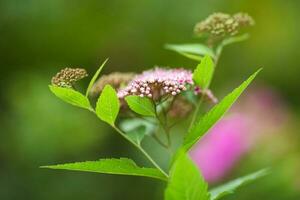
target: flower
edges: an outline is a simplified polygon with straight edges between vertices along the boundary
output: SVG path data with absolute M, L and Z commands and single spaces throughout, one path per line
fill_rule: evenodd
M 210 90 L 203 90 L 198 86 L 194 86 L 192 71 L 180 68 L 172 69 L 168 69 L 156 67 L 152 70 L 148 70 L 141 73 L 137 75 L 129 82 L 127 86 L 118 90 L 118 98 L 122 99 L 127 96 L 132 95 L 137 95 L 141 97 L 147 97 L 153 99 L 154 101 L 162 99 L 164 97 L 174 97 L 180 94 L 184 91 L 193 91 L 194 95 L 204 95 L 204 97 L 214 103 L 217 103 L 217 99 Z M 181 101 L 181 103 L 177 102 L 181 107 L 183 103 L 190 103 L 187 101 Z M 186 105 L 186 108 L 191 107 L 191 105 Z M 176 104 L 170 109 L 177 109 L 173 107 L 176 105 Z
M 54 76 L 51 81 L 52 85 L 58 86 L 61 87 L 72 87 L 75 82 L 87 76 L 89 76 L 88 75 L 85 69 L 79 68 L 67 68 L 63 69 Z
M 218 37 L 233 36 L 239 33 L 240 29 L 243 27 L 250 26 L 254 25 L 254 21 L 253 18 L 246 13 L 238 13 L 232 16 L 228 14 L 219 12 L 220 13 L 215 13 L 209 16 L 204 20 L 196 24 L 194 30 L 195 34 L 200 35 L 207 33 L 213 37 Z
M 239 12 L 241 13 L 235 13 L 237 14 L 233 15 L 234 20 L 237 21 L 240 27 L 244 27 L 251 26 L 255 25 L 255 22 L 253 18 L 246 13 L 245 13 Z
M 192 72 L 188 70 L 182 69 L 164 69 L 158 67 L 152 70 L 144 71 L 143 73 L 136 76 L 134 78 L 128 85 L 128 86 L 118 91 L 118 97 L 123 98 L 129 95 L 138 95 L 142 97 L 148 97 L 157 100 L 164 96 L 169 95 L 175 96 L 186 90 L 186 85 L 193 85 L 194 83 L 192 79 Z
M 207 89 L 206 90 L 202 90 L 200 87 L 196 86 L 194 90 L 195 95 L 204 95 L 206 99 L 210 100 L 211 102 L 215 104 L 218 103 L 218 100 L 214 95 L 211 90 Z
M 91 95 L 95 96 L 99 94 L 103 89 L 106 84 L 108 84 L 112 86 L 113 88 L 118 89 L 132 80 L 132 78 L 136 75 L 133 73 L 129 73 L 115 72 L 110 74 L 101 76 L 93 86 L 90 92 Z

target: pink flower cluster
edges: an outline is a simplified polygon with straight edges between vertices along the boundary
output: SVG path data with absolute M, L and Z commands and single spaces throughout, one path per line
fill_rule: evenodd
M 162 96 L 167 95 L 172 95 L 174 96 L 186 90 L 186 85 L 194 85 L 192 78 L 192 72 L 188 70 L 182 69 L 172 69 L 154 68 L 156 69 L 146 71 L 141 74 L 137 75 L 128 85 L 128 86 L 118 91 L 118 97 L 123 98 L 128 95 L 138 95 L 142 97 L 147 96 L 147 97 L 155 99 Z

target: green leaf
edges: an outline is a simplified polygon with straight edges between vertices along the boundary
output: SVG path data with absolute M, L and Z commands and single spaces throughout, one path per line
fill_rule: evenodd
M 252 75 L 244 82 L 237 88 L 234 90 L 228 95 L 220 102 L 216 105 L 197 122 L 189 131 L 187 135 L 184 140 L 183 146 L 187 151 L 211 128 L 212 128 L 215 123 L 222 118 L 224 114 L 228 111 L 233 104 L 253 80 L 259 72 L 262 69 L 260 69 Z
M 165 192 L 165 200 L 209 200 L 209 194 L 207 190 L 207 185 L 200 173 L 199 169 L 197 167 L 185 152 L 181 151 L 177 157 L 171 169 L 170 176 L 167 188 Z
M 101 159 L 97 161 L 91 161 L 71 163 L 55 165 L 47 166 L 42 166 L 41 168 L 57 169 L 77 171 L 90 172 L 109 174 L 126 175 L 138 176 L 142 176 L 154 178 L 166 181 L 166 177 L 158 170 L 153 168 L 146 168 L 137 166 L 135 162 L 133 160 L 125 158 L 121 158 L 119 159 Z
M 200 56 L 188 53 L 181 52 L 177 52 L 187 58 L 200 62 L 202 58 L 202 56 Z
M 146 135 L 151 135 L 156 128 L 156 121 L 151 119 L 154 119 L 152 118 L 148 118 L 142 119 L 138 118 L 134 118 L 132 119 L 127 119 L 123 120 L 120 124 L 120 128 L 124 131 L 127 132 L 132 130 L 138 127 L 142 126 L 146 127 Z
M 264 169 L 262 170 L 261 170 L 243 177 L 237 179 L 229 182 L 216 188 L 211 190 L 210 192 L 211 196 L 211 200 L 217 200 L 225 196 L 233 193 L 240 187 L 251 182 L 255 181 L 255 180 L 265 176 L 270 173 L 268 169 Z
M 105 65 L 108 60 L 108 57 L 102 64 L 96 72 L 92 78 L 89 84 L 86 92 L 86 96 L 88 96 L 91 89 L 99 75 Z
M 128 132 L 126 132 L 126 135 L 134 142 L 139 145 L 141 144 L 141 142 L 143 139 L 145 135 L 146 131 L 146 127 L 144 126 L 140 126 L 138 127 L 137 127 L 134 129 Z
M 135 112 L 141 115 L 148 116 L 156 116 L 155 112 L 155 108 L 152 102 L 149 98 L 145 97 L 135 96 L 137 95 L 133 95 L 125 97 L 125 99 L 130 109 Z
M 205 55 L 208 55 L 212 57 L 215 57 L 215 55 L 212 49 L 207 46 L 203 44 L 166 44 L 165 47 L 166 49 L 174 51 L 183 55 L 188 55 L 187 57 L 192 55 L 194 56 L 198 56 L 198 58 L 198 59 Z M 196 61 L 197 59 L 197 58 L 195 59 Z
M 109 85 L 106 85 L 103 90 L 97 102 L 96 107 L 96 113 L 99 118 L 104 121 L 113 126 L 114 126 L 115 121 L 117 116 L 119 112 L 120 106 L 116 91 Z
M 53 94 L 54 94 L 59 98 L 66 102 L 75 106 L 91 110 L 92 109 L 89 101 L 86 97 L 79 92 L 71 88 L 67 88 L 50 85 L 49 88 Z
M 194 82 L 204 90 L 208 88 L 210 84 L 214 71 L 214 65 L 213 61 L 210 56 L 205 56 L 201 61 L 194 71 L 193 76 L 193 78 Z
M 230 37 L 225 39 L 220 43 L 216 49 L 216 54 L 219 55 L 220 55 L 221 52 L 224 47 L 228 45 L 244 41 L 248 39 L 249 38 L 249 34 L 246 33 L 246 34 Z
M 145 135 L 150 135 L 154 132 L 155 128 L 155 126 L 154 124 L 142 119 L 139 119 L 135 118 L 133 119 L 128 119 L 124 120 L 120 123 L 120 127 L 122 131 L 123 130 L 129 138 L 135 142 L 135 143 L 140 145 L 140 144 L 143 139 Z

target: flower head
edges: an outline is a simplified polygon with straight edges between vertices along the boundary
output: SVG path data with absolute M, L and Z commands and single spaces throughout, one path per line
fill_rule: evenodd
M 194 85 L 192 71 L 180 68 L 172 69 L 167 69 L 156 67 L 155 69 L 146 71 L 142 73 L 135 76 L 128 84 L 125 88 L 120 88 L 118 91 L 118 98 L 122 99 L 127 96 L 132 95 L 137 95 L 141 97 L 147 97 L 152 99 L 156 101 L 165 97 L 171 96 L 175 97 L 183 91 L 189 90 L 193 91 L 195 95 L 203 95 L 209 100 L 214 103 L 217 103 L 217 99 L 209 89 L 204 91 L 199 87 Z
M 105 85 L 109 84 L 116 89 L 118 89 L 132 80 L 132 78 L 136 75 L 133 73 L 129 73 L 115 72 L 110 74 L 101 76 L 93 86 L 90 93 L 94 96 L 99 94 L 103 89 Z
M 238 34 L 241 28 L 243 27 L 250 26 L 254 25 L 254 21 L 252 17 L 245 13 L 238 13 L 232 16 L 228 14 L 222 13 L 214 13 L 204 20 L 196 24 L 194 31 L 197 35 L 200 35 L 206 33 L 214 37 L 219 37 L 232 36 Z
M 192 78 L 192 72 L 188 70 L 182 69 L 172 69 L 154 68 L 156 69 L 146 71 L 141 74 L 136 76 L 124 89 L 120 89 L 118 92 L 119 99 L 129 95 L 138 95 L 142 97 L 146 96 L 155 100 L 159 99 L 163 96 L 170 95 L 175 96 L 185 90 L 187 85 L 194 85 Z
M 63 87 L 72 87 L 73 84 L 77 81 L 87 76 L 89 76 L 88 75 L 85 69 L 79 68 L 67 68 L 63 69 L 54 76 L 51 81 L 52 85 Z
M 233 15 L 233 17 L 235 20 L 236 21 L 237 21 L 240 27 L 244 27 L 251 26 L 255 25 L 255 22 L 253 18 L 246 13 L 245 13 L 239 12 L 241 13 L 235 13 L 237 14 Z

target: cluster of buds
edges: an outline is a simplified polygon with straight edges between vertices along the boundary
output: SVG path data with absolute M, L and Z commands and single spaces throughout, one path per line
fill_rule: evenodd
M 152 98 L 155 100 L 159 99 L 163 96 L 171 95 L 175 96 L 185 90 L 186 90 L 186 84 L 193 85 L 192 72 L 188 70 L 182 69 L 168 69 L 156 68 L 153 70 L 146 71 L 141 74 L 136 76 L 128 85 L 128 86 L 118 91 L 118 97 L 123 98 L 129 95 L 138 95 L 141 97 L 147 97 Z
M 93 86 L 90 92 L 91 95 L 94 96 L 100 94 L 104 87 L 108 84 L 112 86 L 113 88 L 118 89 L 127 84 L 128 84 L 128 82 L 132 80 L 132 78 L 136 75 L 133 73 L 129 73 L 115 72 L 110 74 L 101 76 Z
M 194 29 L 195 34 L 199 35 L 207 33 L 214 37 L 224 37 L 228 35 L 231 36 L 236 35 L 242 27 L 251 26 L 255 23 L 252 17 L 245 13 L 238 13 L 231 16 L 231 15 L 223 13 L 214 13 L 204 20 L 196 24 L 195 28 Z
M 233 17 L 237 22 L 239 25 L 239 27 L 242 27 L 253 26 L 255 23 L 254 19 L 246 13 L 238 13 L 234 15 L 233 16 Z
M 54 76 L 51 81 L 52 85 L 58 86 L 61 87 L 72 87 L 75 82 L 83 78 L 88 76 L 88 75 L 85 69 L 79 68 L 67 68 L 63 69 Z
M 207 89 L 206 90 L 202 90 L 200 87 L 196 86 L 194 90 L 195 95 L 204 95 L 205 98 L 209 100 L 213 103 L 215 104 L 218 103 L 218 100 L 214 95 L 211 90 Z

